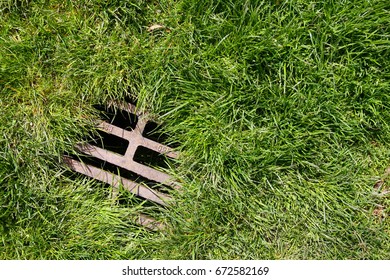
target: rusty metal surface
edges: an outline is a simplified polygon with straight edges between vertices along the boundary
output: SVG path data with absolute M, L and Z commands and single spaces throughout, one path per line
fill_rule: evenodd
M 97 128 L 106 133 L 111 134 L 126 140 L 130 142 L 124 155 L 119 154 L 91 144 L 81 144 L 77 146 L 78 151 L 130 171 L 146 179 L 169 186 L 175 189 L 179 189 L 180 185 L 174 181 L 172 177 L 165 173 L 135 161 L 134 158 L 137 148 L 141 146 L 174 159 L 178 157 L 178 153 L 170 147 L 147 138 L 143 136 L 146 124 L 148 123 L 148 116 L 140 111 L 133 105 L 129 103 L 120 103 L 110 102 L 108 107 L 114 107 L 132 114 L 136 115 L 138 120 L 134 129 L 130 131 L 121 128 L 105 121 L 101 121 L 97 122 Z M 116 189 L 121 186 L 132 193 L 138 196 L 161 205 L 165 205 L 171 200 L 170 196 L 133 181 L 91 165 L 79 161 L 71 158 L 65 158 L 66 164 L 75 171 L 111 185 Z M 138 219 L 138 223 L 148 228 L 161 228 L 161 225 L 151 218 L 141 214 Z

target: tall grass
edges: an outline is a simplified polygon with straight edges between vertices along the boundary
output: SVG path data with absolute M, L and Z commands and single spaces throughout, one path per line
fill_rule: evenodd
M 0 104 L 2 109 L 0 131 L 1 233 L 4 250 L 0 250 L 0 258 L 53 259 L 69 258 L 82 259 L 146 258 L 201 259 L 370 259 L 389 258 L 390 246 L 389 200 L 386 192 L 390 185 L 385 170 L 390 164 L 389 26 L 390 22 L 390 5 L 385 1 L 212 1 L 157 1 L 6 1 L 1 3 L 0 32 Z M 96 115 L 92 105 L 129 97 L 137 98 L 139 106 L 150 110 L 165 123 L 164 128 L 173 141 L 180 143 L 180 166 L 171 172 L 183 183 L 184 191 L 175 195 L 175 205 L 157 214 L 170 226 L 165 232 L 153 233 L 134 226 L 128 216 L 140 208 L 132 197 L 125 206 L 109 199 L 106 187 L 89 179 L 69 174 L 59 159 L 93 129 L 92 121 Z M 153 32 L 147 28 L 158 23 L 165 27 Z M 381 188 L 374 188 L 377 180 L 382 180 Z

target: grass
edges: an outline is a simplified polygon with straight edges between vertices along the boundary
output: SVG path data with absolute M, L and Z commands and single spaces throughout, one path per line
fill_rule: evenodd
M 0 259 L 390 259 L 389 176 L 385 171 L 390 164 L 390 4 L 386 0 L 358 1 L 229 1 L 207 0 L 197 3 L 189 0 L 141 1 L 6 1 L 0 3 Z M 150 109 L 165 124 L 164 129 L 172 141 L 180 143 L 181 156 L 178 167 L 171 171 L 182 183 L 185 191 L 175 195 L 175 205 L 155 213 L 170 226 L 166 232 L 149 232 L 132 224 L 129 215 L 143 207 L 130 195 L 127 204 L 119 204 L 108 198 L 108 191 L 104 185 L 81 176 L 70 175 L 61 162 L 62 155 L 68 152 L 93 129 L 92 122 L 97 113 L 92 106 L 114 98 L 119 100 L 138 98 L 139 107 Z M 165 28 L 149 32 L 148 27 L 161 23 Z M 374 184 L 382 179 L 379 190 Z

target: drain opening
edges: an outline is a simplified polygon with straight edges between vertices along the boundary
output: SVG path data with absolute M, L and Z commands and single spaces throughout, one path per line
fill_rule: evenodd
M 176 148 L 180 145 L 177 143 L 168 143 L 169 139 L 170 138 L 168 134 L 162 132 L 162 125 L 157 124 L 157 123 L 152 121 L 148 121 L 146 125 L 142 134 L 143 137 L 147 138 L 156 142 L 167 144 L 169 144 L 169 146 L 173 148 Z
M 138 146 L 134 155 L 134 156 L 133 160 L 144 165 L 152 167 L 168 168 L 169 164 L 168 163 L 169 159 L 162 154 L 158 152 L 154 151 L 143 146 Z M 173 163 L 172 159 L 171 161 L 170 159 L 171 163 Z
M 157 123 L 150 121 L 146 123 L 146 125 L 142 135 L 144 137 L 154 141 L 162 143 L 167 141 L 168 137 L 169 136 L 165 134 L 160 131 L 161 129 L 161 125 L 158 125 Z
M 129 145 L 129 141 L 127 140 L 112 134 L 107 133 L 103 131 L 97 131 L 98 135 L 93 139 L 89 141 L 88 142 L 88 143 L 100 148 L 108 150 L 121 155 L 125 155 L 126 152 Z
M 129 112 L 128 111 L 111 106 L 109 107 L 101 105 L 96 105 L 93 107 L 99 111 L 99 113 L 100 119 L 119 127 L 128 131 L 131 131 L 135 129 L 138 122 L 138 118 L 136 114 Z

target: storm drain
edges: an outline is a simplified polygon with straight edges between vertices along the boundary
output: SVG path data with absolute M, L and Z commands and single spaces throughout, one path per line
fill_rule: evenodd
M 178 153 L 168 146 L 160 143 L 158 137 L 150 135 L 157 125 L 151 121 L 147 114 L 136 109 L 135 105 L 128 103 L 118 103 L 112 102 L 107 106 L 106 113 L 112 116 L 96 122 L 101 138 L 93 142 L 78 145 L 77 149 L 84 155 L 83 159 L 72 157 L 66 157 L 65 162 L 72 170 L 108 184 L 117 192 L 120 187 L 145 200 L 164 206 L 172 199 L 166 189 L 179 189 L 180 185 L 169 175 L 158 169 L 159 165 L 163 167 L 166 159 L 174 159 L 178 157 Z M 162 225 L 146 215 L 140 215 L 136 218 L 138 223 L 150 229 L 162 228 Z M 123 118 L 115 118 L 119 113 Z

